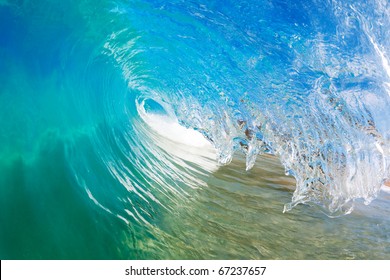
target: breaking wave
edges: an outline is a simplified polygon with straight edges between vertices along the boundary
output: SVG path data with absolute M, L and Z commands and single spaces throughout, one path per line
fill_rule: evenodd
M 236 186 L 229 181 L 234 175 L 222 175 L 218 172 L 230 163 L 232 174 L 239 169 L 244 171 L 234 178 L 242 183 L 257 175 L 276 188 L 283 186 L 294 191 L 290 201 L 285 201 L 284 212 L 300 204 L 313 205 L 330 216 L 351 213 L 357 201 L 371 202 L 390 178 L 390 6 L 387 0 L 316 0 L 294 1 L 276 0 L 194 1 L 57 1 L 43 0 L 39 1 L 0 1 L 0 57 L 1 108 L 0 117 L 0 163 L 7 174 L 23 174 L 23 181 L 5 174 L 1 190 L 8 194 L 8 185 L 21 185 L 30 192 L 35 188 L 51 194 L 53 186 L 67 184 L 62 193 L 84 198 L 96 208 L 113 215 L 130 227 L 132 235 L 126 237 L 142 258 L 143 250 L 136 240 L 139 236 L 160 235 L 163 241 L 170 238 L 164 219 L 174 216 L 201 191 L 211 192 L 215 199 L 223 195 L 207 189 L 212 184 Z

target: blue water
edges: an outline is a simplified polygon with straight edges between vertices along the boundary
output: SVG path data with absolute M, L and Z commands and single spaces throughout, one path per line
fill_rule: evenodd
M 390 176 L 390 6 L 388 0 L 350 1 L 274 1 L 110 1 L 0 0 L 0 258 L 153 258 L 333 258 L 390 258 L 388 181 Z

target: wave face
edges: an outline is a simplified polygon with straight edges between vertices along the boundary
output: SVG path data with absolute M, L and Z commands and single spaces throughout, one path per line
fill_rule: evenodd
M 236 150 L 245 152 L 247 170 L 252 167 L 258 154 L 271 153 L 279 157 L 287 172 L 295 177 L 297 185 L 292 201 L 285 209 L 289 209 L 299 203 L 313 203 L 322 205 L 330 213 L 349 212 L 355 199 L 362 198 L 368 203 L 375 197 L 384 181 L 389 177 L 389 89 L 390 69 L 387 55 L 389 43 L 389 8 L 386 1 L 340 1 L 307 1 L 298 4 L 287 1 L 261 1 L 213 3 L 185 2 L 166 3 L 157 1 L 148 4 L 140 10 L 129 5 L 117 7 L 117 14 L 132 14 L 130 25 L 141 33 L 130 36 L 127 29 L 114 32 L 105 46 L 107 54 L 115 59 L 132 89 L 139 91 L 138 95 L 164 102 L 181 124 L 201 132 L 216 147 L 219 164 L 228 164 Z M 144 73 L 133 59 L 141 57 Z
M 10 225 L 17 216 L 21 223 L 3 231 L 1 246 L 6 258 L 34 257 L 111 258 L 186 258 L 185 249 L 191 258 L 216 257 L 257 257 L 280 258 L 289 257 L 287 251 L 274 256 L 266 246 L 238 247 L 232 253 L 210 252 L 199 243 L 190 248 L 184 245 L 203 231 L 185 232 L 185 225 L 190 226 L 190 221 L 176 226 L 174 220 L 192 219 L 211 231 L 212 223 L 205 223 L 189 205 L 195 201 L 203 216 L 213 219 L 203 207 L 230 207 L 221 199 L 239 191 L 257 207 L 254 197 L 266 205 L 273 197 L 283 204 L 291 197 L 290 188 L 296 186 L 291 199 L 283 208 L 286 212 L 299 204 L 311 205 L 331 216 L 350 213 L 359 201 L 370 204 L 390 176 L 390 7 L 387 0 L 336 1 L 326 0 L 287 1 L 283 0 L 231 1 L 50 1 L 4 1 L 0 2 L 0 84 L 0 141 L 1 191 L 3 220 Z M 55 248 L 60 241 L 78 234 L 68 227 L 69 223 L 90 233 L 90 244 L 81 238 L 72 243 L 75 249 L 83 247 L 87 253 L 69 254 L 42 249 L 42 256 L 20 248 L 6 249 L 16 231 L 25 243 L 43 236 Z M 56 209 L 48 221 L 58 220 L 56 235 L 48 228 L 37 230 L 25 237 L 22 224 L 35 229 L 49 209 Z M 98 243 L 117 244 L 119 238 L 122 245 L 113 249 L 88 247 Z M 98 223 L 107 225 L 98 236 L 94 234 Z M 256 215 L 242 205 L 241 212 L 246 217 Z M 269 185 L 263 192 L 248 187 Z M 308 215 L 306 222 L 312 223 L 310 211 L 297 209 Z M 185 235 L 179 243 L 173 236 Z M 158 235 L 161 245 L 153 245 Z M 23 255 L 12 255 L 18 250 L 23 250 Z M 219 240 L 210 238 L 209 242 L 217 244 Z M 180 252 L 173 244 L 180 243 Z M 219 189 L 229 185 L 229 191 Z M 115 235 L 109 227 L 117 228 Z

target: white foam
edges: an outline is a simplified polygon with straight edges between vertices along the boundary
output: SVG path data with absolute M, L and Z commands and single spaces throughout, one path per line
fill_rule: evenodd
M 213 172 L 219 168 L 216 159 L 216 150 L 208 140 L 199 132 L 193 129 L 184 127 L 185 126 L 180 125 L 177 119 L 168 115 L 160 114 L 146 113 L 143 106 L 138 106 L 139 113 L 142 119 L 147 125 L 151 131 L 146 130 L 145 132 L 149 134 L 150 139 L 153 139 L 156 144 L 170 154 L 176 157 L 195 164 L 210 172 Z
M 204 148 L 213 148 L 209 141 L 206 140 L 202 134 L 194 130 L 180 125 L 177 120 L 165 115 L 153 114 L 145 114 L 144 119 L 151 128 L 156 132 L 162 136 L 170 140 L 180 144 L 184 144 L 188 146 Z

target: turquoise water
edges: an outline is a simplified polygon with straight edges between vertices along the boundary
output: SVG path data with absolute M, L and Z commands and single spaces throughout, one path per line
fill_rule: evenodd
M 237 1 L 0 1 L 0 259 L 388 259 L 390 255 L 390 195 L 385 183 L 390 177 L 390 86 L 389 45 L 390 8 L 388 1 Z

